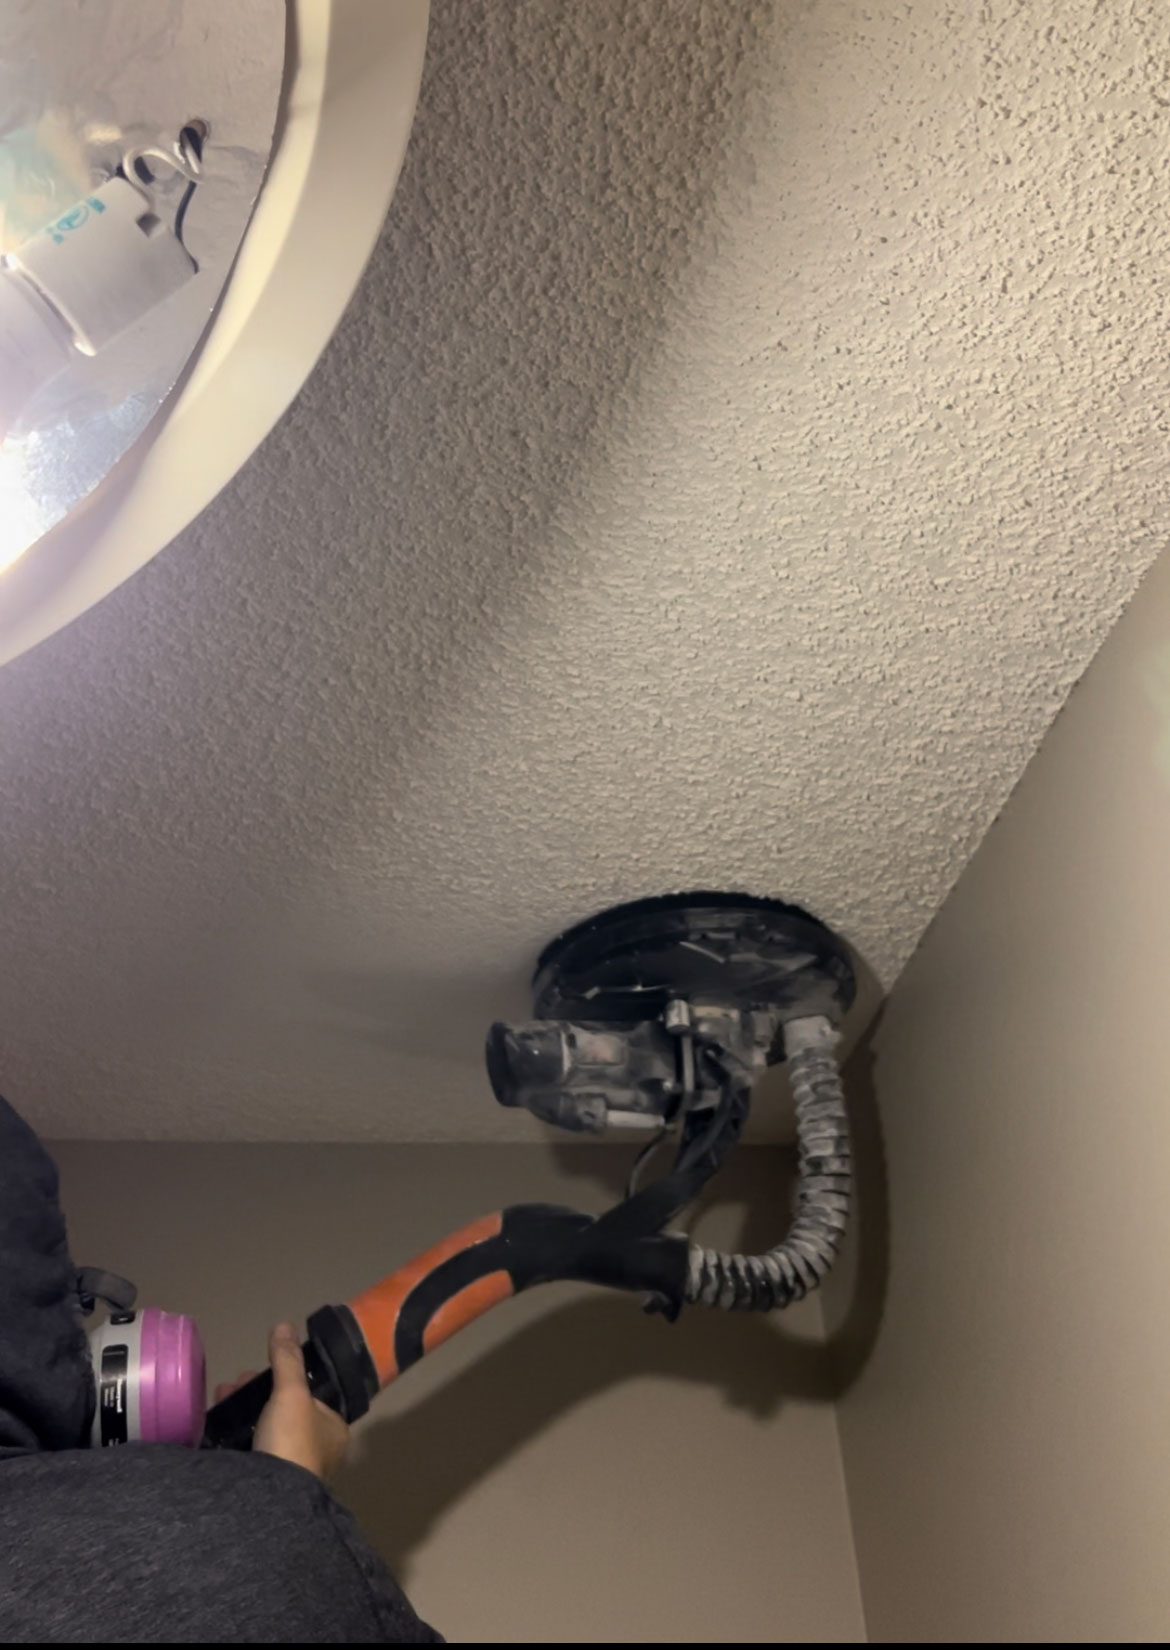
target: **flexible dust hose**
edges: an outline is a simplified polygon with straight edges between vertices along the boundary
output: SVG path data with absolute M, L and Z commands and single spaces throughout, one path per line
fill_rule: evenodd
M 784 1308 L 821 1284 L 839 1249 L 848 1220 L 851 1179 L 849 1129 L 843 1090 L 835 1054 L 837 1033 L 827 1017 L 817 1016 L 790 1021 L 782 1029 L 791 1085 L 795 1099 L 799 1173 L 796 1216 L 785 1240 L 769 1251 L 756 1255 L 731 1254 L 690 1245 L 686 1301 L 740 1310 L 768 1310 Z

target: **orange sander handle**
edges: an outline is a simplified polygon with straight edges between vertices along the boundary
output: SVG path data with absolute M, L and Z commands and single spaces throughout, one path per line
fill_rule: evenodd
M 315 1395 L 352 1421 L 363 1415 L 379 1390 L 488 1309 L 538 1282 L 577 1279 L 646 1293 L 649 1305 L 674 1317 L 684 1301 L 688 1248 L 684 1238 L 634 1230 L 611 1214 L 595 1218 L 564 1208 L 528 1203 L 486 1216 L 451 1234 L 344 1305 L 322 1307 L 308 1319 L 304 1354 L 309 1384 Z M 250 1449 L 255 1426 L 272 1390 L 271 1370 L 251 1379 L 207 1413 L 203 1447 Z

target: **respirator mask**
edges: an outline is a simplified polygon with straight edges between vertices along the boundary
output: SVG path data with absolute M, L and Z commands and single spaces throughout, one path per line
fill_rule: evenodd
M 101 1303 L 109 1314 L 87 1332 L 97 1395 L 90 1442 L 98 1448 L 137 1442 L 153 1442 L 197 1446 L 203 1437 L 206 1413 L 205 1357 L 200 1334 L 192 1317 L 154 1307 L 137 1308 L 135 1286 L 117 1275 L 86 1268 L 77 1274 L 80 1310 L 89 1317 Z

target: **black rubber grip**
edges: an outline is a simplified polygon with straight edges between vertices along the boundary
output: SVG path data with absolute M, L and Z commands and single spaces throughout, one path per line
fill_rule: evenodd
M 255 1428 L 262 1411 L 272 1394 L 273 1382 L 271 1370 L 266 1370 L 245 1383 L 226 1398 L 217 1403 L 207 1412 L 202 1447 L 251 1450 Z
M 255 1376 L 207 1412 L 202 1448 L 252 1449 L 255 1429 L 262 1412 L 272 1395 L 273 1376 L 270 1368 Z M 315 1342 L 310 1338 L 303 1345 L 308 1384 L 314 1396 L 340 1412 L 342 1408 L 341 1395 Z
M 487 1238 L 454 1250 L 415 1279 L 413 1269 L 430 1258 L 432 1250 L 347 1306 L 322 1308 L 309 1319 L 303 1351 L 309 1385 L 314 1395 L 350 1421 L 365 1413 L 379 1388 L 422 1357 L 427 1349 L 506 1296 L 550 1280 L 575 1279 L 646 1293 L 651 1304 L 674 1318 L 684 1302 L 689 1247 L 681 1237 L 653 1232 L 611 1230 L 611 1217 L 594 1218 L 570 1209 L 541 1205 L 517 1205 L 490 1219 L 496 1227 Z M 259 1416 L 272 1394 L 272 1371 L 264 1371 L 207 1412 L 203 1447 L 250 1450 Z M 503 1286 L 467 1300 L 478 1284 L 490 1285 L 496 1279 Z M 438 1319 L 455 1302 L 465 1309 L 443 1325 Z M 385 1365 L 380 1377 L 374 1355 L 381 1335 Z

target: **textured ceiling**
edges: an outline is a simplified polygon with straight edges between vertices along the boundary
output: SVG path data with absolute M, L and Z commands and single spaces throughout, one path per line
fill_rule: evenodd
M 0 674 L 0 1080 L 44 1127 L 62 1134 L 303 1138 L 528 1137 L 528 1119 L 499 1115 L 480 1076 L 479 1041 L 490 1017 L 517 1009 L 534 949 L 559 926 L 612 899 L 699 882 L 788 894 L 840 925 L 888 984 L 1161 542 L 1170 490 L 1165 304 L 1170 254 L 1170 15 L 1153 1 L 1115 9 L 1089 0 L 731 5 L 722 0 L 529 0 L 504 7 L 437 0 L 419 120 L 391 218 L 357 300 L 300 401 L 241 477 L 184 537 L 84 620 Z

